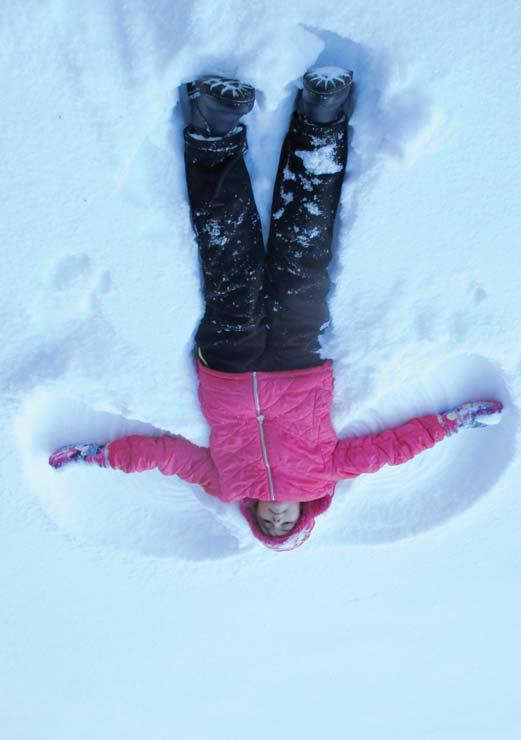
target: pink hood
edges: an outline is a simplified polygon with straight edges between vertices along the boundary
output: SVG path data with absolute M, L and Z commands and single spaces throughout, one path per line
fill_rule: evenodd
M 332 496 L 325 496 L 316 500 L 302 503 L 302 512 L 294 528 L 287 535 L 278 537 L 270 537 L 264 534 L 257 523 L 255 515 L 255 509 L 257 501 L 253 499 L 249 499 L 240 502 L 240 510 L 247 521 L 254 536 L 263 543 L 266 547 L 279 551 L 285 551 L 295 549 L 304 543 L 309 537 L 315 525 L 315 518 L 329 508 L 332 500 Z

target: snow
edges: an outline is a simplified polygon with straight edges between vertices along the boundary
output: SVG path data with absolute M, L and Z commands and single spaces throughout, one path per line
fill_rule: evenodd
M 2 67 L 1 318 L 2 493 L 0 499 L 0 727 L 8 740 L 219 738 L 368 740 L 519 740 L 521 724 L 518 697 L 520 658 L 520 454 L 518 433 L 521 388 L 519 231 L 521 194 L 518 137 L 519 20 L 517 2 L 503 0 L 493 5 L 400 2 L 287 2 L 283 13 L 272 3 L 142 0 L 121 3 L 14 3 L 4 3 L 0 39 Z M 196 487 L 154 472 L 131 476 L 78 466 L 55 473 L 46 463 L 50 450 L 70 441 L 109 441 L 129 432 L 178 433 L 206 445 L 209 431 L 199 408 L 191 348 L 203 307 L 196 248 L 186 198 L 178 85 L 202 73 L 232 75 L 258 88 L 258 103 L 247 119 L 249 147 L 246 157 L 265 234 L 279 150 L 302 74 L 311 66 L 341 66 L 353 69 L 358 92 L 348 170 L 335 232 L 330 324 L 323 341 L 323 355 L 334 359 L 335 387 L 332 420 L 339 436 L 364 433 L 477 397 L 499 397 L 506 407 L 502 424 L 453 437 L 405 465 L 339 485 L 333 504 L 306 545 L 293 553 L 274 553 L 253 542 L 236 510 L 212 499 Z M 305 163 L 311 178 L 334 163 L 327 152 Z
M 314 175 L 320 175 L 331 174 L 341 171 L 342 166 L 336 162 L 334 154 L 336 149 L 333 144 L 322 146 L 310 151 L 296 150 L 295 153 L 303 162 L 305 169 Z
M 321 212 L 319 208 L 316 203 L 312 202 L 304 202 L 304 207 L 313 215 L 319 215 Z

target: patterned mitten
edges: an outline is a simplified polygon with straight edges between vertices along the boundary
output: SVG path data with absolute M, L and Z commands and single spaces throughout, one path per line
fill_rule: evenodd
M 54 468 L 61 468 L 62 466 L 71 462 L 85 462 L 90 464 L 94 463 L 102 467 L 106 467 L 105 454 L 106 445 L 100 445 L 96 443 L 85 443 L 87 444 L 66 445 L 54 451 L 49 458 L 49 464 Z
M 500 423 L 503 406 L 500 401 L 493 401 L 482 400 L 465 403 L 451 410 L 438 415 L 438 420 L 445 430 L 448 437 L 461 429 L 476 428 L 483 427 Z

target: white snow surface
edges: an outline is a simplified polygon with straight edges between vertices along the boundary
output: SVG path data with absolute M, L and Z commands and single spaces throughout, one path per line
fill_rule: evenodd
M 453 2 L 292 0 L 281 6 L 270 2 L 133 0 L 125 2 L 5 1 L 0 26 L 2 101 L 1 439 L 2 493 L 0 500 L 0 729 L 5 740 L 171 740 L 280 740 L 520 740 L 520 598 L 521 452 L 517 433 L 521 398 L 520 285 L 519 15 L 518 2 Z M 186 197 L 178 86 L 200 74 L 227 74 L 257 87 L 257 104 L 248 118 L 248 164 L 265 235 L 278 156 L 298 86 L 310 65 L 353 68 L 358 92 L 348 170 L 336 226 L 330 325 L 323 341 L 323 356 L 333 358 L 336 384 L 331 418 L 339 436 L 367 433 L 474 398 L 500 398 L 506 406 L 501 424 L 450 438 L 404 465 L 338 485 L 334 502 L 306 545 L 291 553 L 272 553 L 253 541 L 234 507 L 218 503 L 196 487 L 154 472 L 131 476 L 77 465 L 55 473 L 46 463 L 51 449 L 71 441 L 109 441 L 130 432 L 178 433 L 206 445 L 209 431 L 199 407 L 191 344 L 203 310 L 198 259 Z
M 312 151 L 295 150 L 295 155 L 302 160 L 306 171 L 314 175 L 331 174 L 341 171 L 342 167 L 335 161 L 334 154 L 335 148 L 333 144 L 318 147 Z

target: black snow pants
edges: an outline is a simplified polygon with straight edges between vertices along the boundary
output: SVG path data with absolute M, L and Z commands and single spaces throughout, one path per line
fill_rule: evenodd
M 194 349 L 209 368 L 227 372 L 270 371 L 313 367 L 321 364 L 319 335 L 329 322 L 327 296 L 330 285 L 328 268 L 332 255 L 332 235 L 347 159 L 347 125 L 346 120 L 329 125 L 315 125 L 294 114 L 282 147 L 273 196 L 267 254 L 264 249 L 261 224 L 243 155 L 247 149 L 246 128 L 242 123 L 231 135 L 218 139 L 203 139 L 184 130 L 186 178 L 193 226 L 197 239 L 202 270 L 205 312 L 196 333 Z

